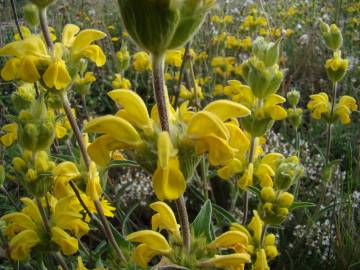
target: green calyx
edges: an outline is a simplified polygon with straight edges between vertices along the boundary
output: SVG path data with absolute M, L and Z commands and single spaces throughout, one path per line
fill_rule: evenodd
M 207 0 L 200 1 L 188 0 L 118 0 L 123 23 L 127 31 L 135 43 L 140 47 L 150 52 L 155 55 L 162 55 L 166 50 L 176 48 L 182 46 L 187 42 L 200 26 L 204 19 L 207 12 L 213 4 L 213 1 Z

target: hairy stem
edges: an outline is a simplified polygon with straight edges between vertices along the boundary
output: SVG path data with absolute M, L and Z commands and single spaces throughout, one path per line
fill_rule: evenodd
M 178 82 L 175 94 L 175 100 L 174 105 L 175 109 L 177 108 L 179 100 L 179 96 L 181 87 L 182 79 L 185 72 L 185 65 L 190 55 L 190 47 L 191 43 L 189 42 L 188 42 L 185 47 L 185 49 L 181 65 L 180 70 Z
M 112 232 L 104 213 L 103 209 L 99 200 L 94 200 L 94 204 L 98 214 L 101 222 L 104 228 L 104 232 L 115 252 L 117 256 L 119 256 L 124 263 L 126 261 L 126 259 L 120 248 L 117 243 Z
M 328 122 L 327 133 L 327 138 L 326 153 L 325 160 L 327 166 L 328 162 L 329 164 L 331 151 L 332 133 L 332 122 L 331 122 L 329 124 Z M 337 95 L 337 83 L 333 83 L 333 87 L 332 100 L 330 116 L 330 121 L 333 121 L 332 120 L 334 113 L 334 108 L 336 103 Z
M 167 91 L 165 87 L 164 76 L 164 55 L 153 55 L 153 80 L 154 94 L 156 101 L 159 117 L 161 127 L 163 131 L 170 132 L 169 126 L 168 109 L 167 111 L 168 96 Z M 183 238 L 184 246 L 186 250 L 190 251 L 191 236 L 190 231 L 190 226 L 185 201 L 183 195 L 180 198 L 176 200 L 176 204 L 180 222 L 182 233 Z
M 88 169 L 90 166 L 90 159 L 87 153 L 86 147 L 82 137 L 82 134 L 76 121 L 75 117 L 72 112 L 69 100 L 68 99 L 66 91 L 64 91 L 62 95 L 62 101 L 64 110 L 67 117 L 70 123 L 72 129 L 74 133 L 75 137 L 80 149 L 80 151 L 86 166 Z
M 47 47 L 52 50 L 53 48 L 53 43 L 51 39 L 48 26 L 47 15 L 47 9 L 45 8 L 41 8 L 40 10 L 39 8 L 39 13 L 40 25 Z
M 248 214 L 249 208 L 249 192 L 247 191 L 245 191 L 244 198 L 243 213 L 243 217 L 242 224 L 246 226 Z M 255 147 L 256 137 L 251 137 L 250 148 L 249 152 L 248 161 L 249 164 L 253 163 L 255 151 Z

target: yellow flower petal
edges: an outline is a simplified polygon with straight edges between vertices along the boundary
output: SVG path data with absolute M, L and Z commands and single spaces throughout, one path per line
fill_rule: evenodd
M 207 248 L 211 249 L 226 248 L 231 248 L 238 252 L 239 252 L 238 249 L 242 247 L 241 246 L 245 249 L 245 247 L 248 243 L 248 236 L 244 233 L 240 231 L 229 231 L 222 234 L 209 244 L 208 243 Z
M 13 260 L 25 260 L 28 256 L 32 247 L 36 246 L 40 241 L 40 239 L 36 232 L 32 230 L 24 230 L 12 238 L 9 243 L 10 248 L 11 252 L 10 255 Z
M 125 89 L 118 90 L 109 91 L 108 95 L 109 97 L 124 108 L 127 114 L 127 119 L 131 123 L 137 127 L 141 129 L 147 129 L 151 128 L 151 123 L 147 108 L 142 98 L 133 91 Z
M 160 230 L 164 229 L 169 231 L 176 236 L 180 236 L 179 227 L 180 227 L 177 223 L 174 213 L 172 210 L 166 203 L 160 201 L 150 204 L 150 208 L 151 208 L 158 213 L 152 217 L 152 230 L 156 231 L 156 230 L 160 229 Z
M 93 42 L 104 38 L 107 35 L 103 32 L 98 30 L 91 29 L 87 29 L 82 31 L 76 36 L 72 46 L 72 50 L 76 52 L 78 52 L 84 49 Z
M 8 60 L 4 66 L 1 71 L 1 76 L 5 81 L 9 81 L 17 79 L 19 75 L 18 74 L 19 67 L 21 62 L 20 59 L 16 58 L 10 58 L 12 59 Z
M 217 255 L 213 258 L 205 261 L 204 263 L 207 265 L 219 268 L 230 269 L 233 267 L 239 267 L 242 265 L 251 261 L 251 258 L 249 254 L 245 253 L 233 253 L 235 254 L 225 255 Z
M 146 244 L 147 246 L 155 251 L 160 252 L 164 254 L 168 254 L 171 250 L 171 248 L 168 242 L 163 235 L 157 232 L 150 230 L 141 230 L 143 231 L 138 231 L 130 234 L 126 237 L 127 241 L 133 242 L 137 242 Z
M 188 126 L 187 133 L 190 139 L 197 139 L 202 138 L 206 136 L 213 135 L 226 140 L 229 138 L 229 133 L 225 126 L 219 118 L 215 114 L 206 111 L 202 111 L 195 114 L 191 119 Z
M 159 200 L 174 200 L 179 198 L 184 192 L 186 188 L 186 182 L 184 177 L 182 173 L 179 168 L 179 161 L 176 159 L 170 159 L 167 167 L 163 169 L 160 167 L 157 168 L 153 175 L 153 185 L 154 191 Z
M 225 121 L 230 118 L 236 118 L 248 116 L 251 112 L 249 109 L 242 105 L 238 103 L 232 101 L 226 100 L 219 100 L 212 102 L 205 107 L 204 110 L 213 113 L 223 121 Z
M 71 82 L 71 78 L 67 70 L 66 65 L 64 61 L 60 59 L 61 60 L 55 60 L 48 68 L 43 75 L 43 79 L 47 87 L 51 88 L 55 87 L 57 90 L 61 90 L 66 88 L 70 83 Z
M 137 246 L 133 251 L 132 257 L 135 263 L 139 266 L 146 269 L 149 262 L 154 256 L 160 254 L 158 255 L 162 255 L 158 252 L 150 248 L 148 245 L 144 244 L 141 244 Z
M 141 137 L 131 124 L 127 121 L 118 117 L 110 115 L 105 115 L 107 116 L 102 116 L 92 120 L 87 124 L 84 130 L 86 132 L 91 132 L 104 133 L 112 137 L 122 143 L 126 144 L 130 146 L 136 147 L 142 144 Z
M 71 47 L 75 39 L 75 35 L 80 31 L 80 28 L 77 26 L 73 24 L 68 24 L 64 26 L 62 34 L 62 42 L 65 47 Z
M 119 149 L 123 149 L 127 147 L 127 145 L 116 140 L 112 137 L 109 135 L 102 135 L 94 140 L 87 148 L 87 151 L 90 157 L 94 162 L 100 166 L 106 166 L 111 159 L 111 151 Z
M 71 255 L 77 252 L 78 250 L 78 241 L 76 238 L 72 237 L 66 232 L 62 229 L 56 226 L 51 228 L 51 236 L 52 234 L 51 240 L 60 246 L 61 250 L 64 255 Z

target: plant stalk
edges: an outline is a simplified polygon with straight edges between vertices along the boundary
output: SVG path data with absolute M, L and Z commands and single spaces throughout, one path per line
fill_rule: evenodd
M 94 200 L 94 204 L 98 214 L 101 222 L 104 228 L 104 232 L 115 252 L 117 256 L 119 256 L 123 262 L 126 262 L 126 259 L 122 251 L 118 245 L 115 239 L 107 220 L 104 213 L 103 209 L 99 200 Z
M 249 192 L 247 191 L 245 191 L 244 198 L 243 213 L 243 217 L 242 224 L 245 225 L 246 225 L 249 208 Z M 248 164 L 249 164 L 253 163 L 255 151 L 255 147 L 256 137 L 254 137 L 252 136 L 251 138 L 249 154 L 248 159 Z
M 334 108 L 336 103 L 337 95 L 337 83 L 333 83 L 333 87 L 332 100 L 330 116 L 330 123 L 328 123 L 327 132 L 327 140 L 326 151 L 325 162 L 327 166 L 328 162 L 329 164 L 331 151 L 332 135 L 332 121 L 334 113 Z
M 70 123 L 72 129 L 74 133 L 75 137 L 80 149 L 80 151 L 86 166 L 88 169 L 90 166 L 90 159 L 87 153 L 86 147 L 82 137 L 82 134 L 76 121 L 75 117 L 72 112 L 69 100 L 68 99 L 66 91 L 64 91 L 62 95 L 62 101 L 64 110 L 67 117 Z
M 164 55 L 153 55 L 152 62 L 153 68 L 152 70 L 153 74 L 153 80 L 154 94 L 156 101 L 159 117 L 161 127 L 163 131 L 170 132 L 169 123 L 168 112 L 167 107 L 168 99 L 168 94 L 165 86 L 164 75 Z M 185 249 L 190 253 L 190 245 L 191 241 L 190 226 L 185 201 L 183 195 L 178 199 L 176 200 L 176 204 L 180 222 L 182 232 L 183 242 Z
M 39 15 L 40 25 L 47 47 L 52 50 L 53 48 L 53 43 L 51 39 L 48 26 L 47 15 L 47 10 L 46 8 L 42 8 L 40 9 L 39 10 Z

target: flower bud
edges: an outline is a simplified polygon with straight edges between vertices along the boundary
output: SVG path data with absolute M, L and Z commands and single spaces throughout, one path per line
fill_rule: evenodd
M 278 208 L 277 210 L 277 214 L 281 217 L 284 218 L 288 216 L 289 212 L 290 211 L 286 208 Z
M 31 106 L 35 99 L 35 92 L 33 84 L 25 83 L 23 84 L 22 84 L 12 93 L 11 97 L 12 103 L 17 111 L 19 111 L 27 109 Z
M 52 143 L 55 136 L 55 122 L 54 115 L 49 113 L 48 112 L 43 99 L 34 102 L 31 107 L 27 110 L 22 110 L 19 115 L 18 132 L 18 139 L 19 143 L 24 149 L 32 151 L 37 151 L 47 149 Z
M 250 115 L 250 116 L 242 118 L 241 121 L 243 128 L 254 137 L 260 137 L 264 135 L 272 126 L 274 122 L 271 118 L 257 119 L 255 115 Z
M 329 79 L 334 83 L 335 83 L 341 80 L 345 75 L 348 69 L 348 60 L 346 59 L 341 58 L 341 52 L 335 52 L 333 58 L 327 60 L 325 66 L 326 71 Z
M 26 168 L 26 164 L 24 160 L 19 157 L 15 157 L 14 159 L 13 157 L 12 164 L 16 172 L 23 172 Z
M 274 43 L 272 42 L 268 42 L 262 37 L 258 37 L 254 42 L 252 51 L 255 56 L 264 63 L 266 67 L 270 67 L 278 63 L 279 59 L 279 50 L 281 38 Z
M 35 159 L 35 169 L 38 173 L 42 173 L 48 171 L 49 167 L 48 162 L 48 156 L 46 152 L 45 151 L 41 151 L 37 153 Z
M 267 97 L 277 92 L 282 82 L 283 78 L 283 72 L 279 70 L 279 66 L 275 65 L 271 67 L 266 67 L 264 62 L 260 61 L 256 58 L 252 58 L 248 63 L 245 71 L 247 74 L 247 81 L 253 92 L 255 96 L 262 99 Z
M 287 192 L 283 192 L 278 196 L 277 200 L 279 207 L 282 207 L 289 208 L 292 204 L 294 200 L 294 197 L 291 193 Z
M 289 158 L 285 160 L 278 166 L 276 173 L 275 178 L 274 177 L 276 187 L 281 190 L 286 190 L 303 174 L 304 168 L 291 158 Z
M 342 45 L 343 43 L 343 39 L 341 31 L 335 24 L 332 24 L 329 28 L 329 25 L 320 20 L 320 30 L 322 31 L 322 35 L 326 44 L 326 46 L 330 49 L 335 51 L 339 49 Z
M 30 4 L 26 4 L 23 8 L 24 19 L 33 27 L 36 27 L 39 23 L 39 18 L 38 9 L 36 6 L 36 5 L 29 3 Z
M 302 121 L 302 113 L 303 113 L 302 109 L 298 108 L 294 109 L 290 108 L 289 110 L 288 108 L 288 115 L 287 119 L 294 128 L 298 128 L 301 125 Z
M 278 256 L 278 251 L 276 247 L 277 246 L 272 245 L 270 246 L 266 246 L 265 248 L 266 256 L 270 258 L 274 258 Z
M 28 170 L 26 174 L 26 179 L 28 182 L 32 182 L 36 180 L 38 175 L 37 176 L 37 172 L 33 169 L 32 168 L 28 169 Z
M 261 191 L 261 196 L 262 200 L 264 200 L 266 202 L 273 202 L 275 199 L 276 194 L 275 193 L 274 189 L 271 187 L 264 187 Z
M 295 89 L 292 90 L 287 93 L 287 98 L 289 103 L 292 107 L 296 107 L 298 105 L 300 98 L 300 92 Z

